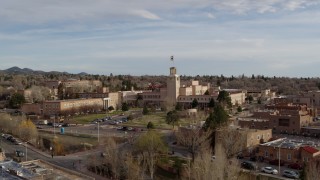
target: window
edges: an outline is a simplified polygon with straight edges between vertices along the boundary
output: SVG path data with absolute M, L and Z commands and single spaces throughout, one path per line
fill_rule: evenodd
M 290 121 L 290 119 L 279 119 L 279 126 L 287 126 L 288 128 Z
M 291 160 L 291 154 L 287 154 L 287 159 L 290 160 Z
M 268 151 L 265 151 L 265 157 L 268 157 L 269 155 Z
M 257 137 L 258 141 L 260 139 L 260 135 L 258 135 Z

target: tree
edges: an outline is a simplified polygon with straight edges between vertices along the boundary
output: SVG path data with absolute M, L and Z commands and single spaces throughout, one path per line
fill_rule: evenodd
M 128 111 L 129 109 L 129 108 L 128 104 L 124 102 L 123 104 L 122 102 L 122 108 L 121 106 L 122 111 Z
M 38 86 L 33 86 L 30 88 L 31 92 L 30 98 L 31 102 L 36 102 L 34 103 L 42 102 L 46 100 L 50 99 L 51 96 L 50 89 L 46 87 Z
M 114 109 L 114 107 L 113 106 L 109 106 L 108 109 L 109 111 L 113 111 Z
M 147 129 L 154 129 L 155 128 L 153 123 L 150 121 L 149 121 L 147 125 Z
M 221 126 L 226 125 L 226 124 L 228 120 L 228 115 L 226 111 L 225 112 L 224 108 L 219 104 L 214 107 L 214 111 L 210 113 L 208 118 L 206 119 L 205 126 L 206 129 L 216 129 L 216 128 Z
M 205 131 L 201 128 L 196 127 L 193 127 L 189 128 L 179 128 L 179 130 L 176 134 L 176 137 L 178 144 L 183 146 L 187 147 L 188 152 L 190 153 L 192 157 L 192 161 L 194 161 L 196 153 L 200 151 L 201 149 L 206 147 L 208 140 L 209 134 L 210 136 L 210 131 Z
M 182 105 L 179 103 L 177 103 L 175 107 L 176 112 L 177 111 L 181 111 L 182 109 Z
M 214 108 L 215 106 L 215 102 L 213 98 L 211 98 L 208 105 L 209 108 Z
M 215 157 L 213 160 L 212 155 L 212 151 L 203 149 L 205 150 L 200 151 L 196 157 L 194 162 L 191 167 L 189 175 L 191 176 L 191 179 L 198 180 L 216 180 L 218 179 L 223 180 L 221 179 L 236 180 L 241 179 L 241 169 L 239 163 L 237 159 L 227 159 L 224 150 L 222 146 L 218 144 L 215 153 Z
M 238 106 L 237 109 L 238 112 L 242 112 L 242 107 L 240 106 Z
M 22 120 L 19 125 L 20 134 L 20 138 L 25 141 L 28 141 L 32 139 L 36 139 L 38 136 L 38 132 L 36 127 L 31 120 Z
M 175 110 L 172 111 L 169 111 L 167 114 L 166 118 L 166 122 L 167 124 L 171 124 L 173 126 L 173 130 L 175 125 L 180 119 L 180 118 L 177 111 Z
M 305 179 L 307 180 L 311 180 L 320 179 L 320 160 L 318 159 L 314 159 L 308 163 L 305 170 Z
M 204 94 L 205 95 L 210 95 L 209 91 L 207 89 Z
M 239 130 L 234 128 L 228 127 L 224 127 L 217 130 L 216 131 L 215 140 L 215 144 L 221 144 L 221 145 L 223 148 L 227 159 L 230 159 L 234 157 L 240 153 L 245 149 L 246 149 L 247 141 L 247 136 L 248 132 L 247 129 L 243 129 Z
M 143 113 L 142 111 L 143 115 L 145 115 L 149 114 L 149 111 L 146 105 L 143 107 Z
M 224 90 L 223 90 L 219 92 L 219 94 L 217 98 L 218 102 L 224 106 L 230 107 L 232 106 L 231 99 L 231 98 L 228 92 Z
M 25 98 L 22 94 L 16 93 L 12 95 L 9 101 L 9 107 L 12 108 L 20 108 L 23 103 L 25 103 Z
M 159 158 L 160 154 L 167 153 L 167 149 L 166 145 L 158 132 L 154 131 L 148 131 L 148 132 L 140 136 L 137 140 L 135 144 L 135 148 L 136 150 L 141 156 L 142 157 L 141 166 L 147 168 L 147 172 L 149 172 L 151 180 L 152 179 L 154 179 L 154 174 L 156 165 Z
M 253 96 L 251 95 L 250 94 L 247 98 L 247 99 L 249 102 L 250 104 L 253 100 Z
M 193 108 L 194 108 L 198 107 L 198 103 L 199 104 L 197 99 L 196 98 L 192 101 L 191 106 Z
M 216 129 L 218 128 L 226 125 L 228 120 L 228 114 L 220 104 L 219 104 L 214 107 L 214 111 L 210 113 L 208 118 L 207 118 L 205 122 L 204 127 L 207 130 L 211 129 L 211 134 L 209 139 L 211 140 L 210 144 L 212 149 L 216 148 L 215 147 L 215 145 Z
M 58 86 L 58 98 L 61 100 L 65 99 L 65 89 L 64 91 L 65 88 L 63 83 L 60 83 Z

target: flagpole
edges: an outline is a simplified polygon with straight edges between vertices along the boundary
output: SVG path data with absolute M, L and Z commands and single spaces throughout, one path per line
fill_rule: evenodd
M 174 58 L 173 54 L 170 58 L 171 62 L 172 61 L 174 67 Z

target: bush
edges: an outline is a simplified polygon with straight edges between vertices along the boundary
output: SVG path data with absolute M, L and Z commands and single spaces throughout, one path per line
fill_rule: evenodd
M 115 109 L 113 108 L 115 107 L 112 106 L 108 107 L 109 112 L 110 111 L 113 111 Z
M 147 125 L 147 129 L 154 129 L 155 127 L 153 123 L 149 121 Z

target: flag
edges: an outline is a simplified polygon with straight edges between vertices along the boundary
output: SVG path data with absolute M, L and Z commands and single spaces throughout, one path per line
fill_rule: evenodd
M 174 60 L 174 56 L 171 56 L 170 59 L 172 62 Z

